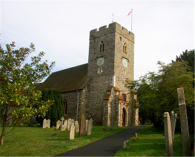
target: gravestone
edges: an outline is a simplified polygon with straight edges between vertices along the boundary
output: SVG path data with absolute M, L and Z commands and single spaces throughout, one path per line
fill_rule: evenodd
M 64 125 L 64 117 L 61 117 L 60 121 L 61 119 L 61 125 Z
M 185 99 L 184 91 L 183 87 L 181 88 L 177 88 L 178 97 L 179 107 L 180 118 L 181 126 L 182 139 L 183 151 L 183 155 L 186 156 L 190 156 L 190 148 L 189 133 L 189 129 L 188 122 L 187 113 Z
M 56 129 L 58 130 L 61 124 L 62 123 L 58 120 L 56 123 Z
M 43 120 L 43 124 L 42 128 L 46 128 L 47 126 L 46 122 L 47 124 L 47 120 L 45 119 Z
M 70 140 L 74 139 L 75 135 L 75 128 L 74 123 L 71 123 L 69 133 L 69 138 Z
M 89 137 L 91 135 L 92 125 L 92 119 L 90 119 L 88 123 L 87 134 Z
M 171 121 L 172 135 L 172 141 L 174 138 L 175 129 L 176 123 L 177 115 L 176 113 L 175 115 L 173 110 L 171 113 Z
M 123 149 L 126 149 L 127 145 L 125 140 L 123 143 Z
M 65 119 L 64 124 L 65 129 L 67 129 L 68 128 L 67 123 L 67 119 L 66 121 Z
M 71 121 L 70 117 L 68 120 L 68 125 L 67 123 L 68 131 L 70 129 Z
M 172 135 L 171 126 L 170 117 L 168 112 L 164 112 L 164 127 L 165 139 L 166 151 L 166 155 L 169 156 L 173 156 L 173 146 Z
M 85 116 L 83 114 L 81 117 L 80 123 L 80 127 L 78 128 L 80 128 L 79 133 L 80 138 L 82 136 L 84 136 L 85 130 Z
M 79 128 L 78 121 L 75 121 L 75 132 L 78 133 L 79 132 Z
M 137 133 L 135 133 L 135 137 L 137 140 Z
M 87 131 L 89 121 L 87 120 L 85 120 L 85 131 Z
M 71 119 L 71 123 L 75 123 L 75 120 L 73 119 Z
M 46 125 L 46 128 L 50 128 L 50 119 L 48 119 L 46 123 L 47 127 Z

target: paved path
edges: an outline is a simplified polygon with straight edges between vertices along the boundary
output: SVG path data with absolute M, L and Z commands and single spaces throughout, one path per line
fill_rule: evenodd
M 69 151 L 62 154 L 56 155 L 57 156 L 114 156 L 119 149 L 122 148 L 123 142 L 124 141 L 129 139 L 135 135 L 140 129 L 144 127 L 145 126 L 139 126 L 137 127 L 129 127 L 129 128 L 122 131 L 109 136 L 97 141 L 84 146 L 76 149 L 74 150 Z

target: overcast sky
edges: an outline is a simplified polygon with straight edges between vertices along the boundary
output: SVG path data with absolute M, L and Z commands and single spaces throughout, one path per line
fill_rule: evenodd
M 63 0 L 59 1 L 4 1 L 0 0 L 1 17 L 0 26 L 1 36 L 0 41 L 3 48 L 5 48 L 5 44 L 15 41 L 16 47 L 29 47 L 30 43 L 34 43 L 35 45 L 36 51 L 33 56 L 37 54 L 41 51 L 45 52 L 44 60 L 51 62 L 55 60 L 56 64 L 52 71 L 53 72 L 79 65 L 84 64 L 88 62 L 89 42 L 89 34 L 90 30 L 112 23 L 113 18 L 112 14 L 114 14 L 114 21 L 120 24 L 131 32 L 131 16 L 126 16 L 133 8 L 133 16 L 132 31 L 135 36 L 135 44 L 134 55 L 135 59 L 134 64 L 134 79 L 136 79 L 150 71 L 154 71 L 158 70 L 157 61 L 169 63 L 177 57 L 175 56 L 180 54 L 187 49 L 191 50 L 195 48 L 194 14 L 195 4 L 193 0 L 189 1 L 134 1 L 130 0 L 126 1 L 121 0 L 113 1 L 68 1 Z

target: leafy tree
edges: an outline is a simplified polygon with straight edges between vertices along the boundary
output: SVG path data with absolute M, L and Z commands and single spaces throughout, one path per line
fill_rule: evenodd
M 187 50 L 178 56 L 176 56 L 176 60 L 174 61 L 172 59 L 172 62 L 176 62 L 186 61 L 190 68 L 187 69 L 187 70 L 192 72 L 194 73 L 193 77 L 195 78 L 195 74 L 194 67 L 195 66 L 194 61 L 195 49 L 189 51 Z M 194 115 L 195 111 L 191 110 L 188 105 L 187 107 L 188 119 L 193 119 L 191 120 L 189 121 L 189 125 L 192 129 L 193 130 L 194 126 L 193 128 L 194 124 L 194 119 L 190 118 L 190 117 L 194 117 Z M 192 82 L 194 87 L 195 84 L 195 81 Z M 191 105 L 192 105 L 195 103 L 193 102 Z
M 162 62 L 158 62 L 159 68 L 158 72 L 157 73 L 153 72 L 149 72 L 145 75 L 141 77 L 137 80 L 132 82 L 128 82 L 126 85 L 127 88 L 134 89 L 137 93 L 140 106 L 140 110 L 146 114 L 145 116 L 149 118 L 153 123 L 155 127 L 163 127 L 163 113 L 165 112 L 169 112 L 174 111 L 178 113 L 179 108 L 178 105 L 177 88 L 182 87 L 184 88 L 185 94 L 186 103 L 189 109 L 192 110 L 194 109 L 194 106 L 192 102 L 194 101 L 194 91 L 192 81 L 193 83 L 193 74 L 190 72 L 188 72 L 188 68 L 189 68 L 186 63 L 187 62 L 181 61 L 183 62 L 176 62 L 166 65 Z M 194 119 L 191 116 L 189 121 Z
M 36 51 L 33 44 L 30 45 L 30 48 L 23 48 L 15 49 L 15 44 L 13 41 L 11 44 L 7 44 L 5 51 L 0 45 L 0 117 L 3 122 L 3 126 L 1 136 L 1 140 L 0 144 L 3 145 L 3 140 L 4 136 L 14 129 L 18 125 L 30 119 L 32 115 L 39 116 L 45 116 L 46 112 L 53 103 L 51 100 L 40 101 L 41 95 L 41 91 L 36 90 L 34 85 L 38 83 L 45 77 L 50 74 L 51 69 L 54 65 L 54 61 L 48 66 L 47 61 L 40 63 L 41 59 L 44 55 L 44 52 L 40 52 L 38 56 L 31 57 L 31 63 L 25 63 L 25 61 L 31 52 Z M 13 129 L 6 133 L 5 132 L 6 122 L 10 120 L 10 117 L 13 125 Z M 11 109 L 15 109 L 12 113 L 8 113 Z
M 57 120 L 61 120 L 60 119 L 64 114 L 64 104 L 61 94 L 60 90 L 54 89 L 44 89 L 42 92 L 42 98 L 40 99 L 45 100 L 54 100 L 54 105 L 52 105 L 50 109 L 46 112 L 46 116 L 44 118 L 52 120 L 51 121 L 51 125 L 54 126 L 56 125 Z M 37 120 L 41 125 L 43 121 L 43 118 L 40 118 L 38 116 Z

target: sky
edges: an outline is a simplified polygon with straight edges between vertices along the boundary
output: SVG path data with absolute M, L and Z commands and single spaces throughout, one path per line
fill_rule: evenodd
M 36 50 L 26 61 L 30 61 L 30 57 L 36 55 L 43 50 L 46 53 L 42 60 L 48 60 L 49 63 L 55 61 L 55 67 L 51 70 L 54 72 L 87 63 L 88 62 L 89 42 L 89 31 L 105 25 L 108 25 L 113 21 L 119 23 L 120 25 L 133 32 L 135 36 L 134 59 L 134 80 L 136 80 L 150 71 L 158 71 L 157 61 L 161 61 L 167 64 L 174 60 L 185 50 L 191 50 L 195 48 L 195 30 L 194 32 L 195 24 L 195 0 L 182 0 L 178 1 L 174 0 L 154 1 L 141 0 L 143 1 L 123 0 L 110 1 L 97 0 L 85 1 L 81 0 L 73 1 L 68 0 L 54 1 L 39 0 L 29 1 L 18 1 L 0 0 L 0 44 L 5 50 L 5 45 L 15 41 L 16 48 L 25 47 L 29 47 L 30 43 L 34 43 Z M 133 9 L 133 14 L 129 16 L 126 15 Z

